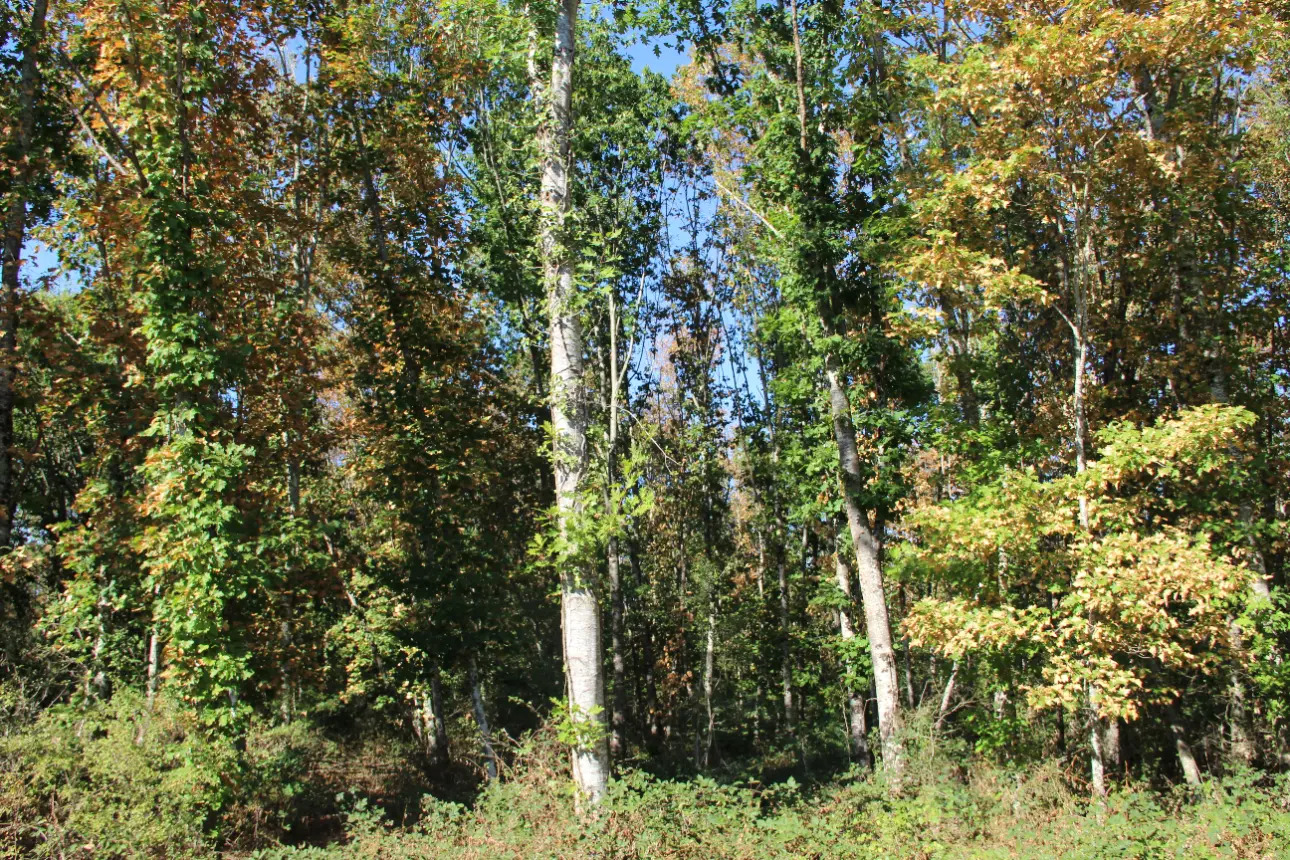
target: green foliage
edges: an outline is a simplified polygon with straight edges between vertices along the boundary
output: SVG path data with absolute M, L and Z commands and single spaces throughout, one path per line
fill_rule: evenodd
M 1090 688 L 1109 712 L 1126 719 L 1137 718 L 1144 703 L 1170 701 L 1175 693 L 1159 669 L 1212 672 L 1220 665 L 1231 612 L 1253 575 L 1208 537 L 1230 511 L 1243 480 L 1237 442 L 1253 418 L 1246 410 L 1213 406 L 1194 409 L 1144 429 L 1115 424 L 1098 435 L 1104 445 L 1085 473 L 1041 483 L 1033 473 L 1011 471 L 968 496 L 910 518 L 922 534 L 905 562 L 952 582 L 975 588 L 976 598 L 927 599 L 915 607 L 904 624 L 912 639 L 958 660 L 968 654 L 1013 653 L 1042 657 L 1026 686 L 1031 707 L 1076 709 Z M 1091 534 L 1079 527 L 1077 511 L 1082 503 L 1090 510 Z
M 0 783 L 0 831 L 9 857 L 103 856 L 208 856 L 218 846 L 260 841 L 286 832 L 300 816 L 311 790 L 305 776 L 313 761 L 324 754 L 325 742 L 307 722 L 275 726 L 257 722 L 249 728 L 246 752 L 211 736 L 176 702 L 163 696 L 151 710 L 133 693 L 120 692 L 109 702 L 82 709 L 59 707 L 44 712 L 37 721 L 0 739 L 0 760 L 5 764 Z
M 343 849 L 268 850 L 255 855 L 262 860 L 348 856 L 406 858 L 588 857 L 769 858 L 981 858 L 1070 856 L 1084 858 L 1143 857 L 1262 858 L 1290 848 L 1283 830 L 1290 819 L 1274 787 L 1260 787 L 1240 779 L 1210 784 L 1196 800 L 1160 796 L 1138 787 L 1115 793 L 1102 809 L 1078 800 L 1051 766 L 1031 772 L 1005 771 L 982 764 L 957 772 L 947 759 L 931 756 L 913 767 L 914 788 L 894 799 L 873 779 L 801 785 L 792 780 L 777 784 L 740 784 L 701 777 L 686 781 L 660 779 L 634 770 L 614 782 L 609 796 L 594 817 L 579 817 L 565 800 L 544 791 L 546 767 L 518 774 L 518 781 L 492 786 L 473 809 L 427 797 L 417 826 L 394 829 L 364 808 L 351 813 L 347 831 L 352 841 Z

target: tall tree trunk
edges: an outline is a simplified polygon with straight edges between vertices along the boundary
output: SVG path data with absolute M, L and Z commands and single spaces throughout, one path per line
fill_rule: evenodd
M 899 735 L 901 723 L 899 679 L 883 585 L 881 552 L 878 541 L 860 504 L 863 485 L 846 381 L 836 355 L 830 349 L 825 356 L 832 424 L 837 446 L 847 520 L 855 550 L 858 575 L 874 674 L 880 735 L 884 765 L 891 775 L 893 788 L 898 789 L 903 768 L 903 755 Z M 806 91 L 806 70 L 800 36 L 800 25 L 796 0 L 790 2 L 795 71 L 799 152 L 804 168 L 813 169 L 813 156 L 810 144 L 810 122 Z M 837 335 L 832 309 L 822 309 L 821 318 L 826 335 Z M 809 264 L 816 267 L 823 263 L 825 273 L 831 273 L 830 262 L 815 260 Z
M 884 766 L 898 779 L 903 769 L 903 754 L 899 737 L 901 722 L 898 674 L 885 598 L 878 540 L 870 529 L 867 514 L 859 504 L 862 482 L 855 433 L 846 385 L 836 358 L 831 353 L 826 356 L 826 370 L 830 391 L 830 410 L 842 475 L 843 493 L 848 525 L 853 542 L 874 676 L 878 713 L 878 720 Z
M 851 751 L 855 759 L 866 767 L 872 767 L 872 754 L 868 746 L 866 708 L 867 702 L 863 691 L 848 683 L 847 690 Z M 849 646 L 856 636 L 854 617 L 855 604 L 852 583 L 853 574 L 844 554 L 840 533 L 835 543 L 835 573 L 838 586 L 843 595 L 844 600 L 839 612 L 839 624 L 841 637 L 845 645 Z M 849 672 L 855 667 L 847 666 Z
M 715 598 L 710 605 L 705 646 L 703 687 L 706 722 L 701 766 L 708 767 L 715 750 L 715 714 L 713 698 L 714 684 L 716 637 L 717 604 Z
M 618 537 L 611 537 L 608 542 L 608 568 L 611 593 L 611 630 L 612 704 L 610 748 L 611 756 L 620 756 L 625 748 L 625 732 L 628 719 L 628 703 L 624 649 L 624 602 L 622 589 Z
M 617 486 L 617 460 L 619 427 L 618 410 L 620 391 L 617 332 L 618 328 L 616 297 L 611 293 L 609 301 L 608 401 L 609 424 L 606 457 L 606 514 L 614 521 L 607 543 L 607 564 L 610 586 L 611 624 L 612 703 L 610 749 L 611 759 L 622 755 L 625 747 L 625 728 L 628 721 L 623 629 L 624 625 L 624 601 L 622 589 L 617 516 L 619 512 L 614 506 L 614 490 Z
M 1074 377 L 1072 403 L 1073 440 L 1077 474 L 1082 475 L 1087 471 L 1087 446 L 1088 428 L 1086 398 L 1089 317 L 1088 294 L 1093 265 L 1092 238 L 1087 229 L 1085 211 L 1076 213 L 1073 242 L 1075 257 L 1075 270 L 1072 278 L 1066 267 L 1064 257 L 1059 259 L 1062 281 L 1070 288 L 1074 305 L 1074 319 L 1066 319 L 1073 336 Z M 1095 797 L 1102 798 L 1107 794 L 1106 773 L 1108 763 L 1114 766 L 1118 763 L 1119 749 L 1118 723 L 1102 716 L 1096 689 L 1090 685 L 1088 692 L 1091 784 Z M 1081 492 L 1078 501 L 1078 516 L 1081 532 L 1088 536 L 1090 530 L 1090 512 L 1088 495 Z M 1088 620 L 1091 639 L 1097 623 L 1096 615 L 1090 613 Z
M 12 542 L 13 518 L 16 504 L 12 457 L 14 396 L 18 359 L 17 350 L 18 308 L 22 251 L 26 233 L 30 186 L 37 166 L 32 162 L 36 114 L 36 97 L 40 79 L 38 55 L 44 45 L 47 0 L 35 0 L 30 21 L 21 38 L 23 53 L 18 82 L 16 130 L 11 145 L 12 157 L 10 197 L 5 214 L 3 247 L 0 251 L 0 549 L 7 548 Z
M 658 697 L 653 625 L 648 612 L 638 604 L 636 610 L 640 616 L 638 631 L 640 642 L 641 677 L 643 684 L 643 693 L 639 710 L 642 722 L 641 727 L 647 749 L 652 753 L 658 752 L 661 739 L 661 730 L 658 719 Z M 634 541 L 630 539 L 626 541 L 628 558 L 637 595 L 644 593 L 644 579 Z
M 796 737 L 796 725 L 792 679 L 792 664 L 790 598 L 786 564 L 781 550 L 777 558 L 778 606 L 779 617 L 781 696 L 786 729 L 790 736 Z
M 578 0 L 562 0 L 557 8 L 549 85 L 545 89 L 534 79 L 534 92 L 545 95 L 538 143 L 541 165 L 541 210 L 539 243 L 547 301 L 550 347 L 550 388 L 553 455 L 558 528 L 566 548 L 561 572 L 563 647 L 570 719 L 586 728 L 586 739 L 572 748 L 572 772 L 582 800 L 591 806 L 598 805 L 608 787 L 609 751 L 605 717 L 600 608 L 591 578 L 578 556 L 575 521 L 581 513 L 580 494 L 587 465 L 586 416 L 581 327 L 574 301 L 573 265 L 564 232 L 570 205 L 569 173 L 572 120 L 572 82 Z
M 489 781 L 495 781 L 498 775 L 497 760 L 491 737 L 491 731 L 484 704 L 484 698 L 475 656 L 471 652 L 468 668 L 473 710 L 474 715 L 480 737 L 481 750 L 484 758 L 486 773 Z

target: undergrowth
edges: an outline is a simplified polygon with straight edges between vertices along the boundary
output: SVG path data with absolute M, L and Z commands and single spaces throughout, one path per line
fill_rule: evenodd
M 326 860 L 330 858 L 703 858 L 1076 858 L 1290 858 L 1290 778 L 1237 773 L 1193 790 L 1157 791 L 1142 785 L 1120 785 L 1103 806 L 1088 803 L 1086 789 L 1055 763 L 1008 767 L 977 756 L 952 739 L 908 739 L 908 770 L 898 795 L 877 775 L 854 770 L 803 783 L 791 777 L 762 782 L 756 769 L 728 765 L 712 774 L 666 778 L 633 768 L 621 773 L 595 815 L 577 813 L 567 774 L 567 756 L 550 727 L 528 735 L 511 749 L 501 779 L 474 795 L 430 790 L 413 778 L 426 764 L 385 741 L 345 744 L 311 723 L 252 727 L 243 751 L 214 746 L 172 709 L 149 710 L 125 694 L 105 706 L 51 711 L 0 741 L 0 857 L 96 858 L 230 856 L 258 860 Z M 376 762 L 404 761 L 404 770 L 376 771 Z

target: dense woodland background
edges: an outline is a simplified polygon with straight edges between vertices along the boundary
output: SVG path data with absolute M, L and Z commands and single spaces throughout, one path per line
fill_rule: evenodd
M 344 0 L 5 0 L 0 8 L 3 288 L 0 292 L 0 857 L 198 856 L 221 850 L 268 856 L 637 857 L 1282 856 L 1290 830 L 1290 529 L 1290 53 L 1284 4 L 1230 0 L 796 0 L 348 2 Z

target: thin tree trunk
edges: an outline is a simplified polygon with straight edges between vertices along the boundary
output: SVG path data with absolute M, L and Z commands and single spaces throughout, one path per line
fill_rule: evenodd
M 780 657 L 781 697 L 786 728 L 790 736 L 796 737 L 796 725 L 792 679 L 792 668 L 790 598 L 786 564 L 781 551 L 777 559 L 778 606 L 780 629 Z
M 702 759 L 702 767 L 708 767 L 715 750 L 715 713 L 713 701 L 715 663 L 717 609 L 715 599 L 709 610 L 705 651 L 703 687 L 706 717 L 706 728 Z
M 1087 470 L 1087 450 L 1086 373 L 1088 354 L 1088 289 L 1090 271 L 1091 237 L 1086 235 L 1082 217 L 1077 214 L 1074 238 L 1077 263 L 1072 286 L 1076 319 L 1067 321 L 1073 333 L 1075 366 L 1072 403 L 1073 421 L 1073 438 L 1076 460 L 1076 473 L 1082 476 Z M 1093 792 L 1096 798 L 1104 798 L 1107 792 L 1106 769 L 1108 762 L 1115 764 L 1119 754 L 1118 726 L 1102 717 L 1096 689 L 1090 685 L 1088 692 L 1090 719 L 1090 773 Z M 1086 536 L 1090 531 L 1090 508 L 1087 494 L 1081 492 L 1078 501 L 1079 526 Z M 1097 617 L 1091 612 L 1088 621 L 1090 640 L 1097 623 Z M 1069 280 L 1064 263 L 1062 265 L 1063 280 Z
M 829 353 L 826 357 L 826 371 L 830 388 L 830 410 L 842 475 L 843 493 L 848 524 L 854 547 L 875 683 L 879 729 L 884 765 L 898 779 L 903 767 L 903 755 L 899 735 L 901 724 L 898 674 L 885 598 L 878 541 L 870 528 L 867 515 L 859 505 L 862 484 L 854 426 L 851 418 L 849 396 L 836 357 Z
M 915 698 L 913 680 L 911 650 L 908 638 L 901 636 L 901 648 L 905 685 L 905 694 L 906 704 L 911 710 L 915 708 Z M 902 617 L 906 614 L 907 598 L 906 585 L 902 582 L 899 586 L 899 607 Z
M 1089 736 L 1090 744 L 1090 770 L 1092 790 L 1096 798 L 1104 798 L 1107 793 L 1107 788 L 1105 776 L 1105 766 L 1102 745 L 1103 735 L 1102 730 L 1102 721 L 1098 716 L 1096 693 L 1090 691 L 1089 697 L 1090 707 L 1093 713 L 1090 722 Z
M 468 668 L 471 691 L 473 711 L 480 737 L 481 750 L 483 754 L 488 781 L 495 781 L 498 775 L 497 760 L 491 737 L 491 731 L 485 710 L 483 693 L 475 657 L 473 653 L 469 656 L 469 664 Z
M 951 671 L 942 696 L 935 725 L 936 730 L 940 731 L 949 713 L 949 707 L 951 703 L 955 689 L 959 667 L 958 661 L 955 661 L 952 665 Z
M 625 731 L 628 718 L 627 694 L 623 628 L 624 620 L 624 603 L 622 590 L 618 538 L 612 536 L 608 542 L 608 563 L 611 594 L 611 641 L 612 687 L 613 691 L 612 704 L 610 750 L 612 757 L 620 756 L 625 748 Z
M 643 693 L 640 711 L 642 722 L 641 726 L 647 749 L 652 753 L 657 752 L 661 738 L 661 731 L 658 719 L 658 702 L 656 664 L 654 646 L 653 625 L 646 607 L 637 606 L 637 610 L 641 615 L 639 629 L 642 671 Z M 633 579 L 638 595 L 644 593 L 644 580 L 634 542 L 627 540 L 628 557 Z
M 155 624 L 150 630 L 149 635 L 146 686 L 146 704 L 149 711 L 154 708 L 159 684 L 160 654 L 159 633 Z
M 1248 765 L 1257 758 L 1256 737 L 1243 671 L 1238 660 L 1230 668 L 1229 687 L 1229 731 L 1232 755 Z M 1269 601 L 1271 597 L 1264 556 L 1252 533 L 1253 507 L 1248 498 L 1242 498 L 1239 504 L 1239 518 L 1247 529 L 1252 575 L 1248 586 L 1252 597 L 1261 602 Z M 1224 405 L 1229 403 L 1227 381 L 1220 355 L 1209 355 L 1213 366 L 1210 385 L 1210 398 L 1213 403 Z M 1244 651 L 1245 634 L 1235 616 L 1229 616 L 1228 623 L 1231 647 L 1238 654 Z
M 872 754 L 868 746 L 866 708 L 866 701 L 864 693 L 848 684 L 847 689 L 851 751 L 855 759 L 866 767 L 872 767 Z M 857 637 L 853 616 L 855 605 L 852 583 L 853 574 L 844 554 L 840 534 L 835 544 L 835 573 L 838 586 L 844 597 L 844 603 L 839 612 L 839 624 L 841 637 L 847 645 Z M 848 665 L 848 672 L 854 668 Z
M 624 618 L 624 603 L 621 580 L 618 527 L 615 522 L 607 542 L 607 563 L 610 587 L 611 617 L 612 706 L 610 747 L 611 759 L 621 756 L 625 747 L 625 728 L 628 721 L 623 632 Z M 607 477 L 605 495 L 607 509 L 611 504 L 614 490 L 617 486 L 618 409 L 620 382 L 618 362 L 617 318 L 615 297 L 611 294 L 609 298 L 609 340 L 608 405 L 609 421 L 606 460 Z M 618 511 L 610 508 L 606 515 L 616 519 Z
M 32 161 L 36 113 L 36 94 L 41 78 L 37 59 L 44 42 L 48 0 L 35 0 L 30 21 L 22 38 L 23 54 L 18 80 L 16 133 L 11 143 L 13 162 L 10 191 L 11 198 L 5 214 L 3 247 L 0 251 L 0 550 L 11 545 L 16 500 L 12 459 L 14 394 L 18 361 L 17 348 L 18 308 L 22 251 L 26 233 L 30 185 L 34 177 L 36 166 Z

